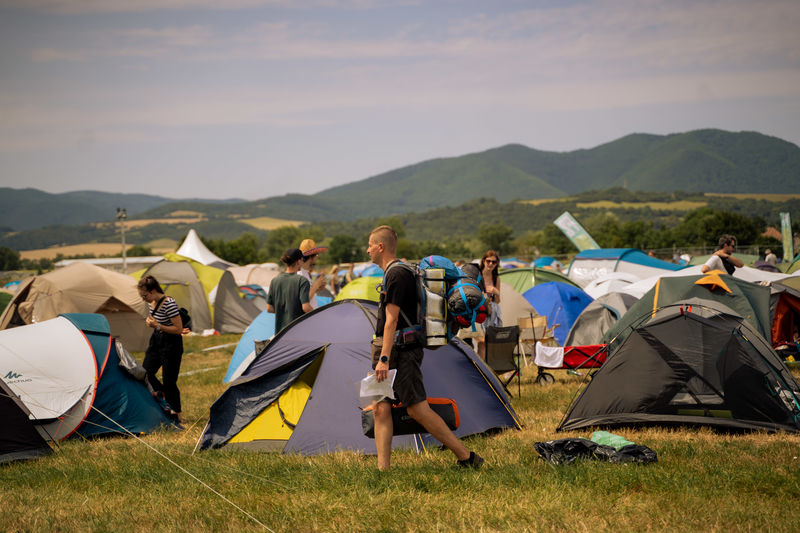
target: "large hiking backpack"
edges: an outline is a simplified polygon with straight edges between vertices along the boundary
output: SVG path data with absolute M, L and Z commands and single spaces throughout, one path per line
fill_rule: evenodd
M 462 326 L 475 328 L 475 323 L 482 323 L 486 317 L 486 309 L 484 296 L 476 281 L 465 276 L 449 259 L 439 256 L 428 256 L 421 261 L 419 265 L 399 262 L 392 263 L 386 270 L 385 276 L 391 268 L 397 266 L 408 269 L 414 276 L 417 289 L 418 303 L 416 320 L 411 320 L 403 314 L 407 323 L 418 324 L 417 337 L 420 343 L 427 348 L 434 349 L 447 344 Z

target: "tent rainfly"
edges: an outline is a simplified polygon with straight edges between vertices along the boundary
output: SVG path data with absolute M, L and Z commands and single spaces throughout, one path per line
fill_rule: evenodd
M 112 335 L 122 341 L 130 350 L 142 351 L 146 349 L 152 330 L 144 324 L 148 311 L 137 290 L 135 280 L 129 276 L 84 263 L 75 264 L 24 280 L 14 297 L 0 317 L 0 330 L 45 321 L 66 313 L 98 313 L 103 315 L 109 323 Z
M 619 272 L 630 273 L 642 279 L 667 272 L 681 270 L 683 266 L 665 261 L 652 257 L 638 249 L 592 249 L 579 252 L 572 261 L 568 270 L 568 277 L 583 287 L 587 286 L 592 280 L 612 272 Z
M 275 336 L 244 372 L 211 406 L 209 421 L 198 443 L 202 449 L 234 446 L 248 449 L 271 450 L 308 455 L 344 450 L 374 453 L 374 442 L 362 434 L 358 385 L 370 369 L 369 341 L 374 331 L 377 307 L 372 301 L 343 300 L 317 309 L 299 318 Z M 454 398 L 459 408 L 461 424 L 455 434 L 460 437 L 507 428 L 520 428 L 519 421 L 502 386 L 489 368 L 461 342 L 455 340 L 450 344 L 426 355 L 422 368 L 428 397 Z M 396 437 L 392 446 L 422 448 L 428 443 L 435 443 L 428 434 Z
M 176 254 L 193 260 L 204 265 L 221 269 L 225 269 L 235 265 L 217 256 L 206 247 L 195 230 L 191 228 L 183 242 L 176 252 Z
M 563 431 L 587 428 L 644 425 L 701 425 L 733 430 L 782 430 L 800 433 L 800 387 L 768 341 L 737 313 L 719 302 L 692 298 L 658 309 L 633 326 L 630 334 L 610 352 L 606 362 L 594 375 L 569 409 L 557 430 Z
M 187 309 L 192 319 L 192 330 L 199 333 L 213 328 L 220 333 L 242 333 L 260 312 L 256 305 L 243 297 L 231 273 L 212 266 L 207 266 L 188 258 L 175 254 L 166 254 L 164 259 L 138 274 L 142 275 L 153 275 L 159 282 L 167 294 L 175 299 L 179 306 Z
M 130 365 L 122 347 L 110 335 L 108 321 L 100 314 L 67 314 L 47 321 L 0 332 L 0 372 L 9 387 L 27 407 L 39 433 L 48 440 L 59 441 L 72 435 L 89 436 L 116 433 L 146 433 L 172 424 L 144 382 L 135 378 L 121 367 L 121 356 Z

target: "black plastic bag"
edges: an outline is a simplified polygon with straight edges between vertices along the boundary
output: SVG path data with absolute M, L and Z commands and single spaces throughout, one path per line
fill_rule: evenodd
M 593 459 L 615 463 L 634 463 L 647 464 L 657 461 L 657 454 L 648 447 L 634 444 L 625 446 L 618 450 L 610 446 L 604 446 L 583 438 L 567 438 L 544 442 L 536 442 L 533 447 L 545 460 L 557 465 L 571 463 L 578 459 Z

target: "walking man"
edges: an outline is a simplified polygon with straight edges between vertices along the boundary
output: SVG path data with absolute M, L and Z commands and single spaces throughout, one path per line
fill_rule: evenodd
M 393 389 L 397 398 L 406 406 L 408 414 L 424 427 L 430 434 L 455 454 L 459 466 L 479 468 L 484 461 L 480 456 L 467 449 L 448 427 L 441 417 L 430 408 L 424 387 L 421 366 L 423 358 L 423 348 L 417 337 L 403 334 L 411 331 L 416 324 L 408 323 L 417 317 L 417 294 L 414 275 L 410 270 L 400 266 L 392 268 L 399 261 L 396 256 L 397 233 L 390 226 L 379 226 L 370 233 L 367 252 L 373 262 L 384 270 L 384 285 L 380 297 L 376 335 L 372 349 L 372 363 L 378 382 L 386 379 L 390 368 L 397 368 Z M 390 401 L 385 399 L 376 403 L 374 408 L 375 438 L 379 470 L 388 470 L 390 466 L 393 426 Z

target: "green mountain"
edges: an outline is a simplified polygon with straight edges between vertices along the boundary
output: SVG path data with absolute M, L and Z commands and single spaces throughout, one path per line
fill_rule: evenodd
M 78 191 L 56 194 L 49 193 L 30 188 L 22 189 L 0 188 L 0 229 L 7 231 L 17 231 L 52 226 L 67 226 L 116 220 L 116 207 L 125 207 L 128 217 L 134 217 L 155 207 L 176 202 L 176 200 L 152 195 L 111 193 L 95 191 Z M 241 202 L 241 200 L 223 200 L 222 202 Z
M 238 201 L 173 200 L 145 195 L 119 195 L 86 191 L 56 195 L 30 189 L 0 189 L 0 227 L 16 230 L 114 220 L 116 205 L 126 205 L 130 218 L 164 217 L 180 209 L 204 213 L 210 220 L 261 216 L 318 222 L 423 212 L 433 209 L 458 206 L 479 198 L 491 198 L 503 203 L 516 199 L 558 198 L 588 190 L 603 190 L 618 186 L 635 191 L 665 191 L 752 193 L 795 193 L 800 190 L 800 146 L 755 132 L 730 132 L 707 129 L 671 135 L 632 134 L 594 148 L 567 152 L 546 152 L 515 144 L 457 157 L 429 160 L 309 195 L 291 194 L 248 202 Z

